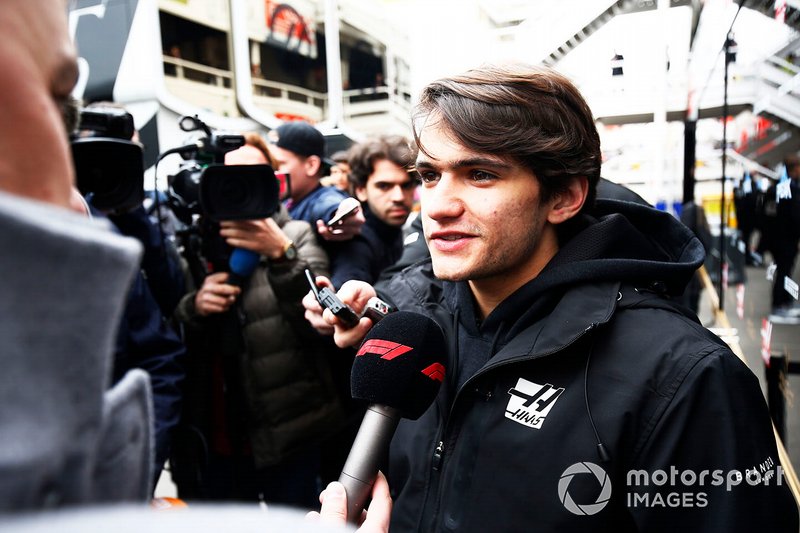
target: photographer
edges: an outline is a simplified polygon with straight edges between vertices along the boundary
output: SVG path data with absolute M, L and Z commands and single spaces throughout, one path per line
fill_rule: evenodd
M 219 234 L 229 246 L 258 253 L 258 265 L 238 286 L 231 284 L 230 272 L 212 272 L 203 280 L 199 289 L 183 297 L 175 315 L 186 324 L 191 363 L 181 444 L 173 455 L 173 476 L 182 499 L 262 501 L 312 508 L 316 507 L 320 439 L 338 426 L 342 414 L 332 387 L 328 362 L 314 344 L 322 340 L 305 322 L 300 301 L 309 288 L 303 271 L 308 267 L 316 273 L 327 273 L 328 261 L 308 223 L 291 220 L 283 206 L 266 218 L 220 222 Z M 248 144 L 226 155 L 225 164 L 269 164 L 268 153 L 259 148 L 260 137 L 249 135 Z M 234 316 L 241 345 L 220 327 L 226 316 Z
M 124 180 L 126 175 L 115 171 L 118 165 L 141 167 L 140 151 L 130 150 L 130 161 L 118 161 L 108 156 L 107 149 L 116 143 L 127 148 L 135 148 L 133 121 L 131 115 L 115 104 L 93 104 L 78 113 L 79 101 L 72 99 L 63 111 L 68 130 L 75 130 L 75 125 L 68 118 L 79 115 L 79 122 L 88 117 L 86 123 L 78 124 L 79 132 L 71 131 L 73 139 L 80 138 L 81 157 L 76 158 L 76 175 L 88 198 L 85 202 L 77 190 L 73 195 L 73 209 L 91 217 L 108 217 L 121 234 L 136 238 L 143 244 L 145 250 L 140 269 L 133 281 L 127 296 L 124 312 L 120 320 L 114 346 L 113 383 L 119 382 L 129 369 L 139 368 L 149 373 L 152 390 L 155 421 L 155 460 L 152 487 L 156 484 L 169 453 L 171 434 L 179 420 L 181 397 L 180 383 L 185 375 L 182 363 L 186 350 L 180 338 L 167 322 L 183 290 L 183 277 L 177 262 L 170 259 L 154 225 L 147 216 L 141 203 L 129 211 L 124 207 L 137 199 L 137 195 L 130 195 L 128 199 L 109 203 L 103 193 L 118 188 L 117 180 Z M 97 191 L 103 210 L 91 205 Z M 100 178 L 101 183 L 93 182 L 86 174 Z M 136 186 L 141 187 L 143 176 L 140 171 Z M 127 175 L 132 182 L 137 178 L 134 172 Z M 93 135 L 99 135 L 99 142 L 93 142 Z
M 72 133 L 73 151 L 76 155 L 78 185 L 90 205 L 106 215 L 124 235 L 135 238 L 143 245 L 144 249 L 141 265 L 150 289 L 165 317 L 171 316 L 178 302 L 185 292 L 186 286 L 179 255 L 172 240 L 165 239 L 163 232 L 148 214 L 142 202 L 144 197 L 143 178 L 142 149 L 132 115 L 122 106 L 113 102 L 102 101 L 90 103 L 79 111 L 79 130 Z M 125 149 L 123 158 L 114 149 Z

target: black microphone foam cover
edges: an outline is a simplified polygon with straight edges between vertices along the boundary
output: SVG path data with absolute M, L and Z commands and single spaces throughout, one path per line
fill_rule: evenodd
M 400 311 L 388 314 L 371 329 L 358 351 L 352 365 L 351 380 L 351 391 L 353 398 L 398 409 L 404 418 L 418 419 L 435 399 L 445 374 L 444 361 L 447 353 L 444 335 L 438 324 L 426 316 L 416 313 Z

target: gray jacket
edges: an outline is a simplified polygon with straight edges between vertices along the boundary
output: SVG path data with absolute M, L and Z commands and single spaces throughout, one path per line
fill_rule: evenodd
M 55 207 L 0 192 L 0 246 L 4 251 L 0 260 L 0 353 L 3 368 L 0 384 L 0 511 L 30 510 L 74 504 L 147 500 L 149 495 L 152 446 L 152 405 L 147 373 L 133 370 L 109 391 L 115 331 L 124 306 L 126 293 L 139 263 L 140 246 L 135 240 L 112 235 L 106 222 L 94 221 Z

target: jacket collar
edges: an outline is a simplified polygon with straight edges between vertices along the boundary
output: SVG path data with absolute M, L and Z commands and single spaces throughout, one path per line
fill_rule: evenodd
M 509 333 L 510 340 L 492 359 L 487 366 L 493 366 L 519 357 L 534 358 L 543 357 L 563 350 L 585 334 L 598 326 L 607 323 L 613 315 L 617 307 L 620 286 L 619 282 L 594 282 L 574 286 L 565 292 L 549 312 L 530 323 L 515 335 L 513 329 Z

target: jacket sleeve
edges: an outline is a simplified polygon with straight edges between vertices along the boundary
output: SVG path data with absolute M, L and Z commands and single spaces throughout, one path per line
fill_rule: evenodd
M 332 258 L 331 273 L 332 273 L 331 280 L 334 286 L 338 290 L 347 280 L 358 280 L 370 283 L 374 282 L 371 265 L 372 265 L 374 253 L 367 241 L 363 239 L 360 235 L 357 235 L 342 246 Z
M 707 356 L 700 358 L 680 382 L 672 384 L 657 392 L 665 397 L 665 407 L 653 416 L 652 430 L 638 446 L 626 480 L 626 503 L 639 531 L 657 532 L 680 531 L 684 533 L 716 531 L 735 532 L 769 531 L 794 533 L 798 531 L 798 510 L 779 461 L 772 425 L 757 378 L 727 347 L 719 347 Z
M 159 230 L 158 225 L 150 219 L 142 205 L 125 214 L 109 215 L 110 219 L 120 230 L 124 234 L 138 239 L 144 246 L 144 253 L 142 259 L 142 267 L 147 277 L 147 282 L 155 299 L 165 316 L 170 316 L 185 292 L 185 281 L 179 254 L 173 243 L 165 239 Z
M 269 282 L 275 293 L 282 313 L 289 321 L 296 325 L 308 326 L 304 316 L 305 311 L 301 302 L 310 289 L 305 273 L 306 268 L 310 269 L 313 275 L 327 276 L 329 266 L 327 254 L 318 243 L 310 225 L 303 221 L 289 221 L 281 228 L 294 243 L 297 251 L 297 257 L 291 261 L 270 262 L 268 272 Z
M 114 376 L 121 377 L 130 368 L 139 368 L 148 372 L 152 388 L 155 419 L 156 469 L 160 469 L 168 455 L 170 431 L 177 425 L 180 415 L 181 395 L 180 384 L 186 374 L 183 365 L 185 348 L 179 337 L 166 322 L 142 275 L 138 274 L 128 298 L 120 330 L 122 350 L 118 350 L 114 366 Z

